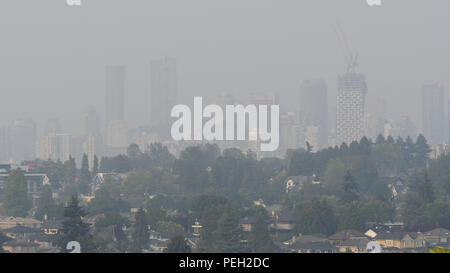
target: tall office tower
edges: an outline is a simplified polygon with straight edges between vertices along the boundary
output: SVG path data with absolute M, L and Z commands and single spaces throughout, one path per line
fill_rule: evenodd
M 61 161 L 63 162 L 69 159 L 69 157 L 71 154 L 71 136 L 67 134 L 60 134 L 50 133 L 50 134 L 42 137 L 37 141 L 36 150 L 36 157 L 45 160 Z
M 124 148 L 128 145 L 127 136 L 127 125 L 125 121 L 117 120 L 116 121 L 112 121 L 108 124 L 107 133 L 107 141 L 106 145 L 112 148 Z
M 125 79 L 125 66 L 107 66 L 105 70 L 105 79 L 106 77 L 105 86 L 106 94 L 105 101 L 106 105 L 105 106 L 106 111 L 105 116 L 106 126 L 110 121 L 119 120 L 124 120 L 124 101 Z
M 301 84 L 300 93 L 300 118 L 302 125 L 305 129 L 312 126 L 317 128 L 313 130 L 314 134 L 309 134 L 312 135 L 317 134 L 318 139 L 314 141 L 316 145 L 315 149 L 319 149 L 328 146 L 328 107 L 327 86 L 324 80 L 306 80 Z M 318 132 L 314 131 L 318 129 Z
M 10 136 L 9 137 L 10 141 L 11 157 L 12 161 L 16 163 L 20 163 L 25 160 L 33 160 L 35 156 L 36 136 L 36 126 L 32 119 L 21 119 L 13 122 L 11 125 L 9 132 Z
M 367 91 L 367 87 L 364 75 L 350 72 L 338 77 L 337 113 L 336 132 L 337 145 L 340 145 L 345 142 L 348 146 L 352 141 L 358 141 L 364 136 L 364 114 L 365 98 Z
M 171 58 L 167 58 L 160 60 L 155 60 L 151 61 L 151 65 L 150 101 L 150 124 L 160 129 L 163 135 L 169 134 L 170 123 L 171 119 L 170 113 L 173 106 L 177 104 L 178 95 L 177 68 L 176 60 Z
M 445 138 L 445 124 L 444 101 L 444 88 L 437 84 L 431 84 L 427 85 L 424 85 L 422 89 L 422 131 L 430 144 L 439 144 L 443 142 Z
M 44 136 L 46 136 L 60 134 L 62 133 L 62 128 L 60 123 L 58 119 L 54 118 L 53 118 L 46 121 L 44 129 Z
M 88 157 L 89 165 L 92 169 L 94 161 L 94 157 L 97 156 L 99 160 L 103 154 L 102 145 L 102 138 L 97 135 L 88 135 L 82 145 L 83 153 L 87 155 Z
M 300 126 L 298 120 L 298 114 L 293 112 L 289 112 L 280 116 L 280 152 L 284 154 L 287 149 L 294 149 L 298 148 L 300 144 L 304 146 L 303 135 L 300 131 Z
M 85 135 L 90 136 L 99 136 L 100 134 L 100 118 L 99 114 L 93 106 L 89 106 L 86 110 L 85 113 L 84 121 L 85 129 Z
M 0 127 L 0 162 L 3 162 L 8 160 L 8 153 L 9 155 L 8 148 L 8 138 L 7 129 L 4 127 Z

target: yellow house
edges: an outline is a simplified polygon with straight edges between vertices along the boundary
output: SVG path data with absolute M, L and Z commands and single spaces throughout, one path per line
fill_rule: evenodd
M 383 248 L 401 248 L 402 244 L 402 240 L 404 236 L 404 233 L 398 232 L 388 232 L 386 233 L 382 233 L 378 234 L 375 238 L 376 242 L 380 244 Z

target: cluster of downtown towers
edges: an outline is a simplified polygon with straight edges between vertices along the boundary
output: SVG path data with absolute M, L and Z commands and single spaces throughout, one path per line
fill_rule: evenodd
M 179 152 L 170 137 L 170 128 L 173 121 L 170 114 L 172 107 L 180 102 L 178 98 L 177 69 L 176 59 L 167 58 L 152 61 L 150 65 L 150 125 L 139 129 L 130 130 L 127 126 L 124 109 L 126 72 L 126 66 L 106 66 L 105 71 L 105 114 L 103 120 L 93 106 L 85 111 L 85 131 L 82 137 L 76 137 L 62 132 L 58 119 L 47 120 L 43 136 L 38 138 L 36 134 L 36 124 L 31 120 L 16 120 L 7 128 L 0 128 L 0 162 L 8 161 L 18 163 L 24 160 L 31 160 L 35 158 L 59 160 L 64 161 L 71 155 L 80 161 L 82 154 L 87 154 L 91 162 L 94 156 L 110 156 L 124 153 L 129 144 L 136 143 L 144 150 L 151 142 L 160 142 L 172 145 L 172 152 Z M 368 91 L 364 74 L 348 72 L 339 76 L 337 82 L 337 98 L 335 107 L 328 107 L 328 94 L 326 81 L 319 79 L 304 80 L 300 86 L 300 99 L 297 112 L 284 112 L 281 107 L 280 126 L 280 149 L 272 155 L 283 155 L 286 149 L 304 147 L 307 141 L 315 150 L 329 146 L 340 145 L 344 142 L 348 144 L 365 136 L 373 139 L 379 134 L 404 137 L 417 135 L 417 131 L 411 121 L 407 118 L 394 122 L 386 120 L 384 103 L 370 102 L 373 111 L 367 112 L 366 96 Z M 432 144 L 440 144 L 450 138 L 450 125 L 445 115 L 444 88 L 437 84 L 423 85 L 422 92 L 422 132 Z M 210 103 L 222 106 L 233 104 L 278 104 L 277 94 L 261 93 L 251 93 L 246 101 L 241 98 L 235 99 L 231 94 L 221 93 Z

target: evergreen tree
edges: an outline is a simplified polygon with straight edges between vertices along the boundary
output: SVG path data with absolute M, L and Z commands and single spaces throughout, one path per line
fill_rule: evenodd
M 34 217 L 40 220 L 43 220 L 45 215 L 49 218 L 47 219 L 53 219 L 57 217 L 58 211 L 58 207 L 55 201 L 52 196 L 52 193 L 51 186 L 48 185 L 44 185 L 41 192 L 40 196 L 37 202 L 37 209 L 35 214 Z
M 222 216 L 218 222 L 218 227 L 216 231 L 216 236 L 217 240 L 215 249 L 216 248 L 217 252 L 222 253 L 235 253 L 241 251 L 241 230 L 238 217 L 234 209 L 228 204 Z
M 64 216 L 66 220 L 62 224 L 62 229 L 61 231 L 62 237 L 59 243 L 62 252 L 67 252 L 66 246 L 68 242 L 72 241 L 76 241 L 80 243 L 82 253 L 88 253 L 96 251 L 96 247 L 94 243 L 93 237 L 88 230 L 90 230 L 89 225 L 83 222 L 82 218 L 86 215 L 83 209 L 79 204 L 78 198 L 74 194 L 70 201 L 64 209 Z
M 2 200 L 3 202 L 3 206 L 6 215 L 20 217 L 25 217 L 30 207 L 30 203 L 28 199 L 28 192 L 27 183 L 24 171 L 20 169 L 16 169 L 11 171 L 6 182 Z
M 376 144 L 384 144 L 386 141 L 383 135 L 381 134 L 379 134 L 376 139 Z
M 422 134 L 420 134 L 417 139 L 416 143 L 415 144 L 415 159 L 416 167 L 426 167 L 427 162 L 429 158 L 429 154 L 431 150 L 425 138 Z
M 431 180 L 428 175 L 428 171 L 423 171 L 422 173 L 415 175 L 413 187 L 414 189 L 422 200 L 426 203 L 430 203 L 434 202 L 435 198 L 433 189 L 433 185 Z
M 337 226 L 337 221 L 332 208 L 325 200 L 321 201 L 315 198 L 313 198 L 311 202 L 301 204 L 296 206 L 296 224 L 294 228 L 296 233 L 315 235 L 314 234 L 330 235 L 336 232 Z
M 69 156 L 69 158 L 65 163 L 64 161 L 65 176 L 65 180 L 66 184 L 73 185 L 75 184 L 76 180 L 76 171 L 77 171 L 75 159 L 71 156 Z
M 412 137 L 408 136 L 405 142 L 405 153 L 404 157 L 407 164 L 410 168 L 415 167 L 415 160 L 414 162 L 415 154 L 415 144 L 411 138 Z
M 269 233 L 267 224 L 262 216 L 258 214 L 257 220 L 252 229 L 250 234 L 249 243 L 250 250 L 254 253 L 267 253 L 273 251 L 274 245 Z
M 94 156 L 93 165 L 92 175 L 95 176 L 99 171 L 99 165 L 98 158 L 95 154 Z
M 144 250 L 148 248 L 149 242 L 149 234 L 148 223 L 145 211 L 141 208 L 136 212 L 135 219 L 134 231 L 132 235 L 133 243 L 133 251 L 136 252 L 142 252 L 142 250 Z
M 79 191 L 84 194 L 85 194 L 89 193 L 90 189 L 89 190 L 89 185 L 91 182 L 91 174 L 89 170 L 89 165 L 88 158 L 87 154 L 84 154 L 82 158 L 81 169 L 80 178 L 80 182 Z
M 359 196 L 358 187 L 358 185 L 351 173 L 348 169 L 344 177 L 343 188 L 343 192 L 342 201 L 346 203 L 358 200 Z
M 191 247 L 187 244 L 186 240 L 182 234 L 180 234 L 173 236 L 170 240 L 168 246 L 165 250 L 166 253 L 190 253 L 192 252 Z
M 352 202 L 342 206 L 340 209 L 339 218 L 339 224 L 340 230 L 351 229 L 359 230 L 360 231 L 364 231 L 365 223 L 365 218 L 361 209 L 358 202 Z

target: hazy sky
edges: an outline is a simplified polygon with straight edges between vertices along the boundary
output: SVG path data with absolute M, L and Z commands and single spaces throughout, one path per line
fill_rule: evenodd
M 345 71 L 343 51 L 334 31 L 335 22 L 339 21 L 352 47 L 358 51 L 360 62 L 359 72 L 365 73 L 370 96 L 382 96 L 387 100 L 390 116 L 410 115 L 420 128 L 420 90 L 423 83 L 440 82 L 450 90 L 450 0 L 383 0 L 383 7 L 370 7 L 363 0 L 82 0 L 82 7 L 69 7 L 64 0 L 0 0 L 0 127 L 19 117 L 32 117 L 41 129 L 47 118 L 59 117 L 66 132 L 75 133 L 82 129 L 83 110 L 89 105 L 94 105 L 104 118 L 104 66 L 110 64 L 122 64 L 127 66 L 125 117 L 132 127 L 149 121 L 149 63 L 151 59 L 167 56 L 176 57 L 179 64 L 179 91 L 182 98 L 191 101 L 193 95 L 211 96 L 224 91 L 236 94 L 255 92 L 277 92 L 281 100 L 281 111 L 297 107 L 300 82 L 305 79 L 322 77 L 327 81 L 331 105 L 335 100 L 337 75 Z

